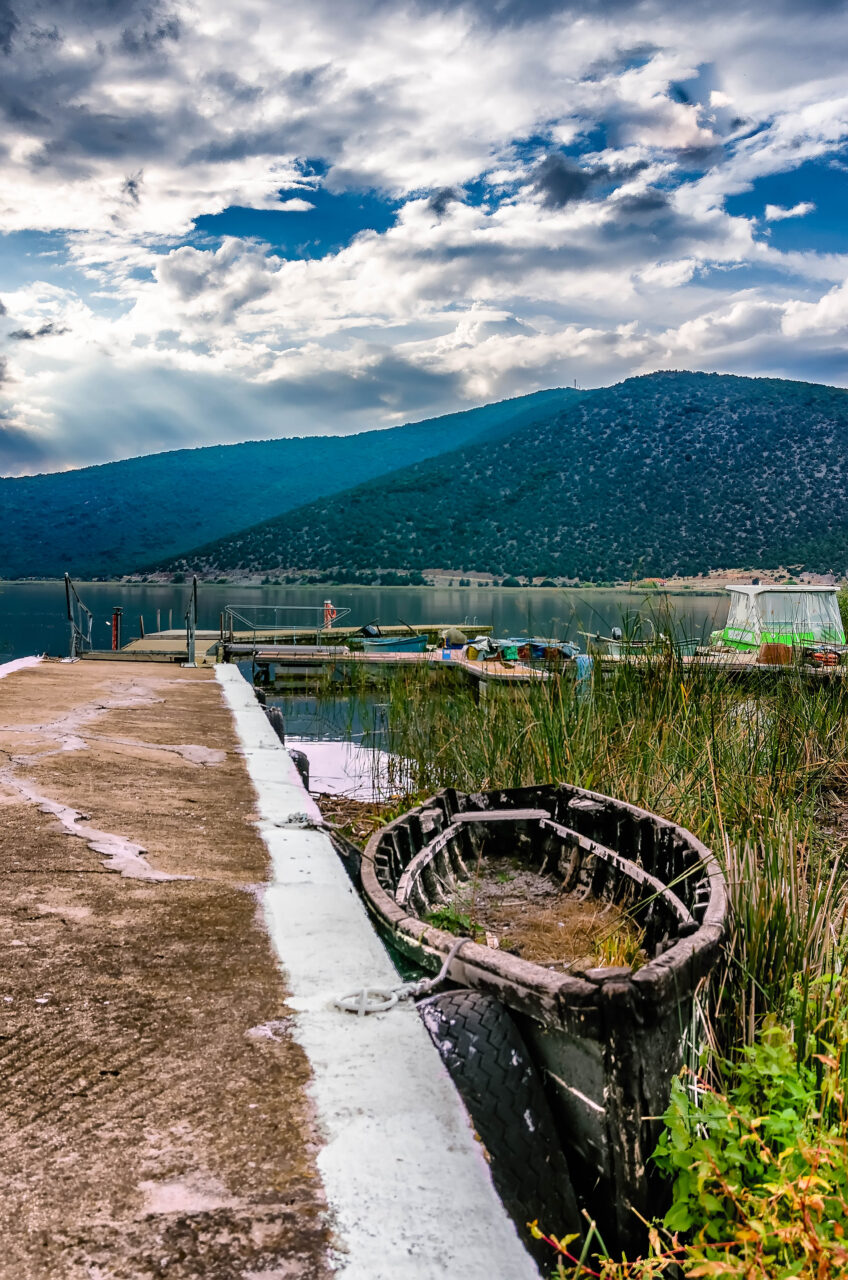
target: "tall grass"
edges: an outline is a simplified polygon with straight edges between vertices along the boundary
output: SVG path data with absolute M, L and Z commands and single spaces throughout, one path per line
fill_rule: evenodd
M 828 1004 L 828 992 L 841 966 L 845 929 L 846 882 L 841 841 L 832 831 L 834 801 L 848 787 L 848 695 L 841 683 L 812 685 L 799 674 L 774 683 L 743 686 L 716 671 L 658 657 L 639 670 L 622 664 L 609 674 L 596 673 L 591 686 L 565 679 L 508 689 L 491 686 L 479 703 L 470 688 L 445 689 L 435 673 L 417 670 L 399 672 L 391 687 L 391 745 L 404 759 L 409 790 L 420 795 L 448 785 L 464 790 L 563 781 L 598 790 L 647 808 L 684 825 L 713 848 L 728 878 L 731 913 L 725 964 L 715 982 L 711 1028 L 717 1063 L 754 1038 L 764 1019 L 769 1015 L 794 1024 L 800 1055 Z

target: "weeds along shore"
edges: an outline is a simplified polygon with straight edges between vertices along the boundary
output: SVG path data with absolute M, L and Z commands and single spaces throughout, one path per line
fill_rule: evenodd
M 596 1241 L 579 1265 L 567 1250 L 557 1256 L 561 1275 L 651 1276 L 677 1267 L 675 1274 L 777 1276 L 848 1275 L 843 1223 L 848 1217 L 848 1153 L 844 1097 L 848 1078 L 848 982 L 843 978 L 848 904 L 848 688 L 840 681 L 812 684 L 801 675 L 743 685 L 715 671 L 659 657 L 638 670 L 622 665 L 580 684 L 566 678 L 506 689 L 491 685 L 482 701 L 466 686 L 448 687 L 427 669 L 400 670 L 380 697 L 396 762 L 395 790 L 406 795 L 398 810 L 446 785 L 471 790 L 565 781 L 627 800 L 686 826 L 714 850 L 726 873 L 732 913 L 723 959 L 701 1001 L 704 1051 L 691 1070 L 693 1084 L 674 1093 L 659 1163 L 673 1181 L 676 1212 L 652 1238 L 652 1255 L 636 1264 L 604 1259 Z M 781 1107 L 786 1122 L 776 1135 L 762 1117 Z M 702 1162 L 697 1189 L 689 1178 L 690 1152 Z

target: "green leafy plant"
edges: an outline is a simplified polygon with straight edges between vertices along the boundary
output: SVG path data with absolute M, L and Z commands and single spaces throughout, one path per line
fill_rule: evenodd
M 693 1247 L 707 1261 L 726 1256 L 729 1240 L 738 1257 L 755 1261 L 764 1275 L 803 1274 L 784 1270 L 809 1257 L 828 1257 L 848 1266 L 844 1224 L 848 1219 L 848 1136 L 844 1133 L 841 1081 L 837 1080 L 839 1063 L 832 1053 L 817 1055 L 826 1070 L 820 1081 L 812 1064 L 798 1063 L 793 1034 L 783 1027 L 767 1026 L 757 1043 L 745 1050 L 735 1072 L 736 1083 L 727 1096 L 707 1090 L 693 1094 L 684 1078 L 675 1081 L 663 1135 L 653 1159 L 673 1181 L 673 1202 L 664 1219 L 666 1229 L 693 1234 Z
M 556 1276 L 625 1280 L 662 1275 L 693 1277 L 742 1277 L 746 1280 L 827 1280 L 848 1275 L 848 1144 L 843 1069 L 848 1036 L 846 1022 L 830 1020 L 817 1029 L 835 1038 L 799 1063 L 792 1030 L 769 1022 L 754 1045 L 744 1049 L 733 1073 L 735 1082 L 726 1095 L 710 1089 L 693 1076 L 679 1078 L 674 1084 L 664 1132 L 652 1159 L 672 1182 L 672 1202 L 662 1222 L 648 1225 L 648 1250 L 634 1261 L 610 1257 L 592 1223 L 578 1255 L 575 1236 L 558 1239 L 533 1228 L 538 1239 L 546 1239 L 558 1256 Z
M 426 915 L 427 922 L 440 929 L 457 935 L 470 937 L 477 942 L 485 938 L 485 930 L 468 914 L 452 903 L 435 909 Z

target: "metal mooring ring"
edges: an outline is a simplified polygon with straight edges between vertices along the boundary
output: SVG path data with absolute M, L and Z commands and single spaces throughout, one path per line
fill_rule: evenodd
M 335 1004 L 343 1010 L 354 1013 L 361 1017 L 368 1013 L 383 1012 L 390 1010 L 398 1003 L 398 994 L 391 989 L 374 987 L 363 987 L 362 989 L 349 993 L 336 999 Z

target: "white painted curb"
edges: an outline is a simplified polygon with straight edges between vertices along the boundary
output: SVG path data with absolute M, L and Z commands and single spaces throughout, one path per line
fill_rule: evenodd
M 215 670 L 232 713 L 258 799 L 259 829 L 271 855 L 273 877 L 263 901 L 269 930 L 291 992 L 290 1006 L 295 1010 L 295 1035 L 310 1060 L 313 1076 L 311 1088 L 323 1142 L 317 1161 L 335 1223 L 337 1274 L 347 1280 L 538 1280 L 539 1272 L 522 1245 L 495 1191 L 481 1147 L 474 1138 L 466 1112 L 413 1006 L 399 1006 L 387 1014 L 358 1018 L 334 1008 L 334 999 L 365 984 L 394 986 L 399 979 L 325 831 L 304 828 L 304 820 L 320 823 L 319 813 L 249 686 L 236 666 L 218 665 Z

